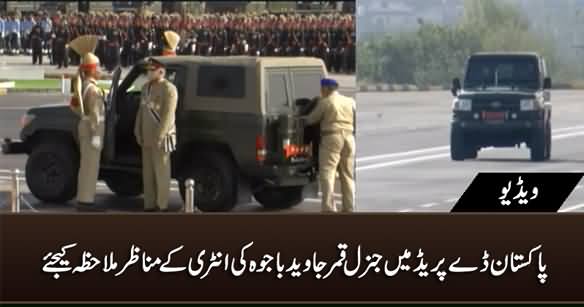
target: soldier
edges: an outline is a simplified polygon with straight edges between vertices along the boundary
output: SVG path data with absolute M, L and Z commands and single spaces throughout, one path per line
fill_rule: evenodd
M 107 24 L 106 35 L 106 44 L 105 55 L 106 57 L 105 66 L 108 71 L 111 72 L 118 66 L 120 65 L 120 48 L 122 43 L 122 39 L 120 31 L 118 27 L 114 25 L 114 21 L 110 20 Z
M 174 149 L 176 140 L 175 127 L 175 114 L 178 96 L 176 87 L 165 78 L 165 66 L 155 59 L 150 58 L 147 62 L 147 68 L 149 81 L 143 86 L 141 102 L 136 119 L 134 131 L 138 144 L 142 147 L 142 162 L 144 193 L 144 210 L 148 212 L 159 210 L 168 211 L 168 200 L 170 188 L 171 165 L 170 154 Z
M 172 31 L 165 31 L 164 34 L 164 46 L 162 51 L 162 55 L 165 56 L 176 56 L 176 48 L 178 45 L 180 41 L 180 37 L 176 32 Z
M 80 150 L 80 165 L 78 177 L 78 183 L 77 206 L 78 210 L 87 211 L 101 211 L 102 209 L 95 206 L 94 202 L 96 186 L 98 177 L 101 153 L 105 128 L 105 108 L 104 101 L 105 93 L 97 85 L 96 81 L 99 77 L 99 59 L 93 52 L 97 46 L 99 37 L 91 35 L 84 35 L 71 42 L 71 48 L 81 56 L 81 64 L 79 67 L 79 72 L 83 79 L 80 106 L 80 113 L 81 118 L 78 125 L 78 131 Z
M 67 47 L 69 40 L 69 33 L 67 29 L 66 29 L 64 25 L 60 24 L 57 28 L 56 33 L 54 33 L 54 38 L 52 43 L 54 56 L 54 62 L 58 67 L 59 69 L 63 67 L 68 68 L 68 60 Z
M 335 178 L 338 169 L 341 184 L 343 212 L 352 212 L 354 207 L 354 158 L 355 150 L 354 129 L 355 101 L 351 98 L 343 96 L 337 92 L 338 84 L 334 79 L 321 79 L 321 98 L 312 112 L 306 118 L 307 124 L 312 125 L 320 122 L 321 134 L 321 141 L 319 147 L 319 164 L 320 182 L 322 193 L 322 212 L 337 212 L 333 197 Z
M 30 41 L 32 52 L 33 65 L 37 64 L 42 65 L 43 57 L 42 46 L 43 48 L 43 39 L 42 30 L 41 26 L 37 24 L 33 28 L 30 37 Z

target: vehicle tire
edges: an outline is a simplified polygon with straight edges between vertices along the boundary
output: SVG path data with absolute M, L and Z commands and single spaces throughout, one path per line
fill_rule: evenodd
M 451 155 L 451 159 L 455 161 L 461 161 L 465 159 L 467 155 L 467 151 L 464 142 L 462 132 L 457 129 L 453 128 L 451 130 L 450 149 Z
M 545 161 L 548 149 L 547 148 L 547 127 L 542 129 L 536 129 L 533 133 L 531 142 L 530 147 L 530 157 L 532 161 Z
M 118 196 L 123 197 L 133 197 L 140 196 L 143 192 L 143 182 L 140 176 L 122 172 L 109 176 L 104 179 L 104 180 L 108 188 L 114 193 Z
M 74 198 L 77 192 L 77 181 L 79 165 L 79 155 L 71 145 L 64 142 L 56 142 L 54 143 L 41 143 L 33 148 L 27 160 L 25 173 L 26 181 L 31 193 L 38 199 L 44 202 L 52 202 L 59 203 L 66 202 Z
M 281 187 L 273 188 L 271 187 L 262 189 L 258 192 L 254 193 L 254 197 L 264 208 L 269 209 L 287 209 L 299 204 L 304 200 L 303 195 L 303 186 L 294 186 L 292 187 Z
M 194 157 L 192 165 L 187 166 L 182 179 L 179 183 L 180 194 L 184 202 L 185 199 L 185 182 L 187 178 L 195 179 L 194 200 L 196 207 L 205 212 L 223 212 L 232 210 L 236 203 L 236 188 L 237 186 L 235 168 L 231 160 L 224 155 L 217 153 L 210 153 Z
M 551 124 L 548 124 L 546 130 L 546 155 L 545 159 L 546 161 L 551 159 L 552 141 L 552 137 Z

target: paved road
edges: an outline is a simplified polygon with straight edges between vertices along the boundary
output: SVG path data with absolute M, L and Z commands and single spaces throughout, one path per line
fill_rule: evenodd
M 452 97 L 449 92 L 404 92 L 382 93 L 358 93 L 357 138 L 357 206 L 359 211 L 445 212 L 450 210 L 477 172 L 563 172 L 584 171 L 584 91 L 554 91 L 552 95 L 553 105 L 553 145 L 551 161 L 543 163 L 529 162 L 529 149 L 497 149 L 480 151 L 476 161 L 453 162 L 449 157 L 449 126 Z M 584 212 L 584 191 L 582 181 L 560 210 L 568 212 Z
M 18 139 L 20 129 L 19 120 L 28 108 L 45 104 L 65 103 L 66 98 L 59 94 L 47 93 L 41 94 L 15 93 L 0 97 L 0 138 L 8 137 Z M 9 210 L 10 196 L 8 192 L 10 190 L 9 171 L 16 168 L 25 170 L 26 155 L 0 155 L 0 212 Z M 120 199 L 114 196 L 104 184 L 100 183 L 98 187 L 98 194 L 97 201 L 110 207 L 109 212 L 125 212 L 140 211 L 142 204 L 140 199 Z M 24 195 L 23 210 L 29 210 L 43 212 L 69 212 L 74 210 L 70 204 L 49 204 L 41 203 L 30 194 L 25 183 L 23 189 Z M 284 212 L 320 212 L 320 199 L 308 199 L 301 204 Z M 170 203 L 171 209 L 180 210 L 182 203 L 175 182 Z M 238 206 L 235 211 L 250 212 L 262 211 L 261 205 L 255 202 Z M 349 88 L 355 77 L 343 77 L 340 82 L 342 86 Z M 345 95 L 354 95 L 354 89 L 342 90 Z

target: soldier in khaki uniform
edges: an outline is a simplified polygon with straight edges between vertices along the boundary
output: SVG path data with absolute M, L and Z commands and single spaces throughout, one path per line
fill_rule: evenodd
M 96 80 L 100 78 L 99 65 L 99 60 L 93 53 L 97 45 L 99 37 L 90 35 L 79 37 L 70 43 L 70 47 L 81 56 L 81 64 L 79 67 L 79 73 L 84 82 L 79 90 L 76 85 L 76 103 L 71 105 L 80 117 L 78 128 L 78 133 L 80 149 L 80 166 L 78 176 L 77 209 L 85 211 L 92 211 L 103 210 L 94 204 L 95 193 L 99 170 L 101 151 L 103 147 L 103 139 L 105 132 L 105 110 L 104 99 L 105 95 L 104 91 L 97 86 Z
M 162 56 L 176 56 L 176 48 L 178 45 L 180 41 L 180 37 L 176 32 L 172 31 L 165 31 L 164 34 L 164 46 L 162 52 Z
M 175 113 L 178 99 L 176 86 L 164 78 L 165 68 L 163 64 L 153 59 L 149 59 L 147 63 L 148 76 L 150 81 L 143 86 L 141 104 L 137 116 L 134 132 L 138 143 L 142 148 L 142 162 L 144 189 L 144 211 L 151 211 L 161 210 L 168 211 L 168 200 L 170 188 L 171 170 L 170 154 L 174 149 L 176 140 L 175 125 Z
M 319 164 L 320 182 L 322 193 L 322 212 L 336 212 L 336 207 L 333 196 L 335 181 L 335 176 L 338 170 L 341 183 L 343 212 L 352 212 L 354 208 L 354 162 L 355 150 L 354 127 L 354 117 L 356 106 L 354 99 L 338 94 L 338 83 L 331 79 L 321 79 L 321 98 L 312 112 L 306 118 L 309 125 L 320 123 L 321 129 L 321 141 L 319 149 Z

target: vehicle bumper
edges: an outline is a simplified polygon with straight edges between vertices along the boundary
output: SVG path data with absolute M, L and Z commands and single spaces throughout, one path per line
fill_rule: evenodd
M 1 147 L 2 149 L 2 153 L 6 155 L 9 154 L 24 154 L 28 152 L 28 149 L 26 143 L 21 141 L 15 141 L 11 139 L 7 138 L 8 139 L 4 139 Z
M 262 183 L 268 186 L 274 187 L 297 186 L 303 186 L 315 181 L 315 174 L 310 171 L 311 167 L 309 165 L 295 166 L 289 166 L 274 165 L 270 166 L 263 166 L 258 177 L 261 178 Z
M 514 146 L 523 143 L 528 143 L 534 134 L 534 131 L 545 128 L 545 120 L 531 120 L 533 121 L 521 120 L 507 121 L 499 123 L 490 123 L 482 121 L 462 120 L 452 122 L 452 129 L 462 134 L 465 144 L 480 146 L 499 146 L 503 147 Z

